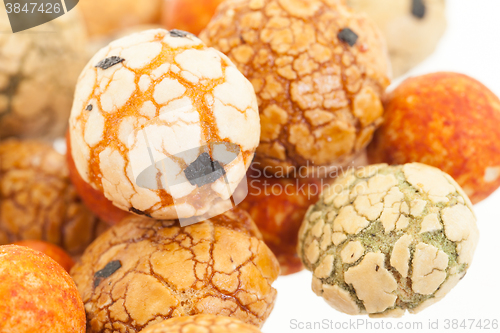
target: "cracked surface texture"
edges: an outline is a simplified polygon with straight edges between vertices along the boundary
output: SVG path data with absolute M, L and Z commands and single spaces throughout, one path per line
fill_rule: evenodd
M 108 227 L 92 214 L 81 201 L 70 182 L 65 158 L 48 145 L 34 141 L 19 141 L 10 139 L 0 143 L 0 245 L 23 240 L 43 240 L 58 245 L 74 256 L 80 255 L 99 233 L 103 232 Z
M 0 332 L 5 333 L 38 332 L 57 333 L 64 332 L 85 333 L 85 311 L 77 289 L 69 274 L 58 264 L 48 256 L 24 246 L 8 245 L 2 245 L 0 251 Z
M 11 30 L 7 13 L 3 11 L 0 16 L 0 50 L 0 139 L 12 136 L 26 138 L 35 138 L 42 137 L 50 139 L 63 135 L 67 127 L 67 120 L 70 112 L 75 85 L 79 74 L 88 58 L 85 50 L 86 40 L 85 26 L 78 11 L 74 9 L 68 13 L 43 25 L 13 34 Z
M 376 26 L 362 15 L 354 14 L 341 0 L 230 0 L 221 4 L 211 22 L 199 36 L 202 40 L 226 54 L 252 83 L 257 94 L 261 119 L 262 130 L 256 160 L 263 166 L 273 167 L 277 173 L 282 168 L 288 170 L 299 166 L 346 165 L 370 142 L 374 131 L 381 123 L 383 111 L 380 97 L 389 83 L 389 64 L 385 45 Z M 357 42 L 352 46 L 338 38 L 339 32 L 347 27 L 357 35 Z
M 297 179 L 281 178 L 271 178 L 261 175 L 257 172 L 249 173 L 248 180 L 248 196 L 237 206 L 248 212 L 259 228 L 265 242 L 276 256 L 280 264 L 282 275 L 292 274 L 302 270 L 303 266 L 297 254 L 297 234 L 306 212 L 310 205 L 316 202 L 322 189 L 321 180 L 301 178 Z
M 375 317 L 400 317 L 407 311 L 416 313 L 442 299 L 458 282 L 465 274 L 470 265 L 479 237 L 471 202 L 456 182 L 448 175 L 436 168 L 417 163 L 398 166 L 373 165 L 357 169 L 352 169 L 322 193 L 317 204 L 310 207 L 299 232 L 298 253 L 307 269 L 313 272 L 312 290 L 335 309 L 352 315 L 365 314 Z
M 162 0 L 151 0 L 140 2 L 133 0 L 106 0 L 106 6 L 102 6 L 102 1 L 98 0 L 86 0 L 79 3 L 78 7 L 82 12 L 88 32 L 92 37 L 96 36 L 98 37 L 112 33 L 134 26 L 148 24 L 158 23 L 160 16 L 161 4 Z
M 236 333 L 260 333 L 261 331 L 254 326 L 249 325 L 233 318 L 221 316 L 209 315 L 197 315 L 193 316 L 175 318 L 164 321 L 154 325 L 151 327 L 141 331 L 141 333 Z
M 384 123 L 376 133 L 373 141 L 367 149 L 370 162 L 377 163 L 402 164 L 412 162 L 419 162 L 434 166 L 449 174 L 458 182 L 474 204 L 484 200 L 500 186 L 500 132 L 497 125 L 500 121 L 500 99 L 484 85 L 472 78 L 463 74 L 448 72 L 438 72 L 407 79 L 386 97 L 384 101 L 386 115 Z
M 259 141 L 260 127 L 257 102 L 252 86 L 236 68 L 226 56 L 212 48 L 206 47 L 198 38 L 183 32 L 158 29 L 134 34 L 115 41 L 98 52 L 90 61 L 80 76 L 70 120 L 70 135 L 73 160 L 82 179 L 101 192 L 119 208 L 136 213 L 162 219 L 186 218 L 203 215 L 228 198 L 236 186 L 245 175 Z M 218 148 L 225 145 L 239 152 L 238 158 L 224 164 L 225 175 L 214 182 L 200 187 L 189 183 L 183 171 L 203 153 L 209 153 L 212 159 L 220 161 Z M 154 186 L 138 186 L 136 180 L 141 171 L 149 167 L 155 168 L 155 177 L 151 177 Z M 169 173 L 173 173 L 175 178 L 168 187 L 158 165 L 163 160 Z M 96 67 L 100 63 L 113 65 Z M 104 59 L 117 59 L 109 63 Z
M 113 227 L 97 239 L 86 251 L 79 262 L 73 267 L 71 274 L 81 294 L 87 313 L 88 332 L 138 332 L 146 327 L 169 318 L 202 314 L 209 314 L 229 316 L 259 327 L 264 323 L 274 306 L 276 291 L 271 285 L 279 273 L 279 265 L 275 257 L 261 239 L 260 233 L 246 212 L 236 208 L 209 220 L 182 228 L 174 221 L 160 221 L 134 216 Z M 102 277 L 103 267 L 120 267 L 106 277 L 95 280 L 96 273 Z
M 433 53 L 439 41 L 443 35 L 446 29 L 446 15 L 445 0 L 381 0 L 377 1 L 367 0 L 347 0 L 347 4 L 352 7 L 355 11 L 364 13 L 378 25 L 384 35 L 390 54 L 394 77 L 398 77 L 404 74 Z M 423 17 L 412 14 L 412 3 L 423 3 L 425 10 Z

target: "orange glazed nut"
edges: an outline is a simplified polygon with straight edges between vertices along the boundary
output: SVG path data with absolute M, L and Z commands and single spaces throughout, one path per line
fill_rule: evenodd
M 76 256 L 82 253 L 98 234 L 105 229 L 106 225 L 98 220 L 83 204 L 69 181 L 68 170 L 64 156 L 58 153 L 51 146 L 35 141 L 19 141 L 11 139 L 0 143 L 0 244 L 5 244 L 23 240 L 43 240 L 60 246 L 70 254 Z
M 0 246 L 0 333 L 59 333 L 63 332 L 84 333 L 86 329 L 84 307 L 74 283 L 69 275 L 62 267 L 49 257 L 42 253 L 23 246 L 9 245 Z
M 215 12 L 216 8 L 223 0 L 163 0 L 162 17 L 162 23 L 169 29 L 178 29 L 188 31 L 194 34 L 199 34 L 207 25 Z
M 308 208 L 317 201 L 323 185 L 321 180 L 315 179 L 270 178 L 257 172 L 248 176 L 248 196 L 238 206 L 248 212 L 259 228 L 265 242 L 276 256 L 280 264 L 282 275 L 292 274 L 302 270 L 303 266 L 296 252 L 298 232 Z
M 391 164 L 402 164 L 412 162 L 419 162 L 434 166 L 451 175 L 465 191 L 473 203 L 477 203 L 486 198 L 500 186 L 500 131 L 498 125 L 500 121 L 500 100 L 484 85 L 472 78 L 462 74 L 447 72 L 439 72 L 408 79 L 388 95 L 384 103 L 386 115 L 384 124 L 376 134 L 373 142 L 368 149 L 370 163 L 385 162 Z
M 385 44 L 376 26 L 364 16 L 354 13 L 341 0 L 254 0 L 244 1 L 230 0 L 222 3 L 208 26 L 199 36 L 202 40 L 226 54 L 252 83 L 257 94 L 261 119 L 262 130 L 256 160 L 263 166 L 274 167 L 275 173 L 295 167 L 306 166 L 310 168 L 314 166 L 347 165 L 370 141 L 374 131 L 382 121 L 383 110 L 380 96 L 388 85 L 390 68 Z
M 110 229 L 89 246 L 80 260 L 72 269 L 71 274 L 78 287 L 86 308 L 88 332 L 137 332 L 164 319 L 199 314 L 209 314 L 229 316 L 260 327 L 271 313 L 276 297 L 276 291 L 271 285 L 279 274 L 279 265 L 275 257 L 262 240 L 257 228 L 246 212 L 236 208 L 214 218 L 186 227 L 179 227 L 176 221 L 161 221 L 134 216 L 126 219 Z
M 43 253 L 48 256 L 54 260 L 60 265 L 61 265 L 68 273 L 75 263 L 71 257 L 61 248 L 53 244 L 47 242 L 36 240 L 25 240 L 19 241 L 14 243 L 13 245 L 24 246 Z
M 141 331 L 141 333 L 261 333 L 261 331 L 254 326 L 249 325 L 233 318 L 211 315 L 196 315 L 194 316 L 173 318 L 159 323 Z

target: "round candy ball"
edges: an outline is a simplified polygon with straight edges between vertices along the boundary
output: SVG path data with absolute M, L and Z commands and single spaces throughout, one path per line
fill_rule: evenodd
M 74 283 L 66 271 L 52 259 L 42 253 L 23 246 L 9 245 L 0 246 L 0 332 L 29 332 L 52 333 L 67 332 L 84 333 L 86 328 L 84 307 Z
M 336 310 L 352 315 L 365 314 L 377 317 L 400 317 L 407 311 L 416 313 L 442 299 L 459 281 L 465 274 L 470 266 L 479 236 L 475 215 L 468 197 L 451 177 L 438 169 L 420 163 L 414 163 L 401 166 L 374 165 L 354 170 L 339 179 L 329 188 L 323 192 L 318 203 L 310 208 L 300 229 L 298 252 L 306 268 L 313 272 L 312 290 Z
M 199 34 L 206 26 L 210 21 L 215 12 L 217 7 L 223 0 L 163 0 L 162 17 L 162 24 L 166 26 L 169 29 L 179 29 L 188 31 L 194 34 Z
M 434 166 L 451 175 L 460 185 L 474 204 L 486 198 L 500 186 L 500 130 L 497 125 L 500 121 L 500 99 L 481 83 L 463 74 L 441 72 L 410 78 L 405 81 L 386 97 L 385 103 L 385 121 L 380 130 L 376 132 L 374 141 L 369 147 L 368 152 L 370 163 L 402 164 L 412 162 L 419 162 Z
M 137 25 L 157 23 L 160 18 L 162 0 L 149 0 L 145 1 L 129 0 L 106 0 L 105 4 L 99 0 L 85 0 L 78 3 L 78 8 L 82 11 L 85 22 L 90 36 L 95 37 L 110 34 L 122 29 Z
M 208 214 L 220 204 L 227 202 L 236 187 L 244 177 L 259 141 L 260 127 L 257 101 L 251 84 L 223 54 L 205 46 L 196 36 L 177 30 L 168 31 L 160 29 L 133 34 L 113 42 L 95 55 L 82 72 L 76 90 L 70 121 L 71 153 L 77 169 L 83 180 L 103 193 L 116 206 L 124 210 L 161 219 L 187 218 Z
M 231 0 L 222 3 L 210 23 L 200 36 L 208 45 L 216 48 L 228 55 L 253 85 L 258 98 L 262 129 L 256 160 L 263 168 L 268 167 L 278 173 L 301 167 L 312 169 L 316 166 L 342 166 L 350 163 L 361 150 L 370 142 L 373 132 L 381 124 L 383 111 L 380 97 L 389 83 L 389 64 L 385 44 L 377 27 L 370 20 L 352 11 L 340 0 L 261 0 L 243 1 Z
M 254 326 L 249 325 L 230 317 L 210 315 L 196 315 L 192 316 L 173 318 L 154 325 L 141 331 L 141 333 L 222 333 L 262 333 L 259 329 Z
M 168 318 L 201 314 L 209 314 L 229 316 L 260 327 L 268 317 L 274 305 L 277 293 L 271 285 L 279 274 L 279 265 L 273 254 L 262 240 L 257 228 L 246 212 L 236 208 L 214 218 L 186 227 L 179 227 L 176 221 L 162 221 L 133 216 L 110 229 L 89 246 L 80 260 L 72 269 L 71 274 L 81 294 L 87 313 L 88 333 L 101 332 L 106 329 L 125 330 L 129 332 L 138 332 L 148 326 Z
M 12 34 L 7 14 L 3 9 L 0 18 L 0 28 L 4 33 L 0 34 L 0 102 L 0 139 L 12 136 L 24 138 L 35 138 L 42 137 L 50 139 L 63 135 L 67 127 L 67 121 L 71 108 L 74 89 L 79 74 L 88 59 L 85 51 L 86 41 L 85 27 L 78 12 L 74 9 L 66 14 L 40 26 Z
M 56 245 L 44 241 L 36 240 L 25 240 L 21 241 L 17 241 L 12 245 L 24 246 L 43 253 L 51 258 L 57 262 L 62 267 L 63 267 L 68 273 L 75 263 L 73 259 L 61 248 Z
M 23 141 L 10 139 L 0 143 L 0 210 L 0 245 L 23 240 L 43 240 L 60 246 L 71 255 L 75 256 L 80 255 L 99 233 L 105 229 L 106 225 L 93 215 L 81 201 L 69 179 L 65 157 L 57 152 L 50 146 L 40 142 L 27 140 Z
M 256 170 L 248 175 L 248 196 L 237 206 L 248 212 L 259 228 L 265 242 L 276 256 L 280 264 L 282 275 L 288 275 L 301 271 L 303 266 L 297 254 L 297 234 L 308 208 L 317 201 L 323 186 L 323 181 L 318 179 L 296 178 L 273 178 Z
M 437 45 L 446 30 L 446 15 L 445 0 L 381 0 L 377 1 L 367 0 L 347 0 L 348 5 L 358 12 L 364 12 L 379 26 L 387 42 L 393 70 L 394 77 L 399 77 L 417 65 L 434 52 Z

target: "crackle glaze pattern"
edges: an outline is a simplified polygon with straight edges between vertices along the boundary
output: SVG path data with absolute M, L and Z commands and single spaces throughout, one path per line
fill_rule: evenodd
M 68 13 L 38 27 L 12 34 L 7 13 L 2 10 L 0 14 L 0 79 L 0 139 L 12 136 L 22 138 L 37 138 L 41 137 L 51 139 L 63 135 L 67 127 L 67 121 L 71 108 L 73 95 L 78 76 L 88 59 L 85 47 L 87 41 L 85 27 L 77 8 Z
M 103 232 L 108 227 L 92 214 L 82 202 L 69 180 L 68 170 L 64 156 L 58 153 L 51 146 L 35 141 L 19 141 L 10 139 L 0 143 L 0 245 L 25 240 L 43 240 L 58 245 L 74 256 L 80 255 L 99 233 Z
M 249 325 L 230 317 L 210 315 L 197 315 L 193 316 L 173 318 L 159 323 L 140 332 L 143 333 L 237 333 L 261 333 L 261 331 L 254 326 Z
M 389 83 L 389 64 L 385 44 L 376 26 L 366 18 L 351 11 L 343 1 L 335 0 L 230 0 L 221 4 L 211 22 L 199 36 L 202 40 L 226 54 L 252 83 L 257 94 L 261 118 L 262 130 L 256 160 L 264 166 L 289 169 L 295 167 L 325 165 L 344 165 L 350 162 L 370 141 L 374 131 L 382 121 L 383 110 L 380 97 Z M 339 33 L 347 27 L 357 35 L 357 40 L 352 46 L 339 38 Z
M 176 221 L 160 221 L 134 216 L 125 220 L 102 235 L 89 247 L 71 272 L 82 297 L 87 312 L 88 332 L 137 332 L 165 319 L 198 314 L 208 314 L 228 316 L 259 327 L 264 323 L 273 308 L 277 293 L 271 285 L 279 275 L 279 265 L 273 254 L 261 239 L 259 231 L 247 213 L 236 208 L 209 220 L 186 227 L 179 227 Z M 114 270 L 101 279 L 103 268 L 114 266 Z
M 212 48 L 208 48 L 195 36 L 180 31 L 156 29 L 134 34 L 115 41 L 101 50 L 93 57 L 80 76 L 70 120 L 70 135 L 73 159 L 80 176 L 93 187 L 99 190 L 119 208 L 160 219 L 186 218 L 202 215 L 230 196 L 245 174 L 259 141 L 260 127 L 257 102 L 252 86 L 226 56 Z M 183 171 L 203 153 L 207 151 L 215 161 L 217 150 L 207 148 L 207 143 L 230 144 L 238 149 L 240 154 L 232 161 L 224 165 L 225 175 L 212 183 L 199 187 L 188 182 Z M 162 156 L 170 161 L 167 169 L 177 177 L 176 181 L 180 184 L 175 191 L 163 183 L 155 189 L 138 186 L 136 182 L 137 170 L 152 164 L 147 151 L 158 161 Z M 147 130 L 154 134 L 145 140 L 142 132 Z M 107 68 L 107 60 L 113 65 Z
M 313 272 L 312 290 L 335 309 L 352 315 L 365 314 L 376 317 L 400 317 L 407 311 L 416 313 L 442 299 L 458 282 L 465 274 L 470 265 L 479 237 L 475 216 L 469 199 L 456 182 L 448 175 L 438 169 L 421 164 L 414 163 L 401 166 L 374 165 L 355 170 L 338 179 L 331 188 L 324 191 L 318 203 L 310 208 L 300 230 L 298 252 L 306 268 Z

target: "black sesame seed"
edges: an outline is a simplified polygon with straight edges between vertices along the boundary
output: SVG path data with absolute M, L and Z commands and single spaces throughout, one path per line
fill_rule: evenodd
M 209 184 L 214 182 L 226 173 L 221 164 L 217 161 L 213 161 L 208 153 L 203 153 L 184 170 L 186 177 L 192 185 L 197 185 L 200 187 L 204 185 Z
M 184 37 L 192 36 L 197 37 L 194 34 L 184 31 L 176 29 L 172 29 L 174 30 L 170 30 L 170 36 L 173 37 L 186 38 Z
M 376 265 L 376 269 L 375 269 L 378 273 L 378 271 L 380 267 L 379 265 Z
M 148 215 L 145 212 L 140 210 L 133 207 L 129 208 L 129 211 L 139 215 Z
M 90 103 L 89 106 L 88 104 L 85 110 L 90 111 L 92 111 L 93 107 Z
M 338 34 L 338 38 L 342 41 L 346 43 L 351 47 L 355 45 L 358 39 L 358 35 L 353 31 L 349 28 L 343 28 Z
M 98 271 L 94 274 L 94 288 L 98 286 L 102 281 L 104 279 L 110 276 L 116 272 L 122 266 L 120 261 L 119 260 L 115 260 L 110 262 L 102 269 Z
M 419 19 L 423 19 L 425 17 L 426 11 L 426 6 L 424 0 L 412 0 L 412 5 L 411 12 L 413 16 Z
M 107 69 L 115 65 L 124 61 L 125 59 L 116 56 L 112 56 L 107 58 L 106 58 L 98 62 L 95 66 L 96 67 L 103 69 Z

